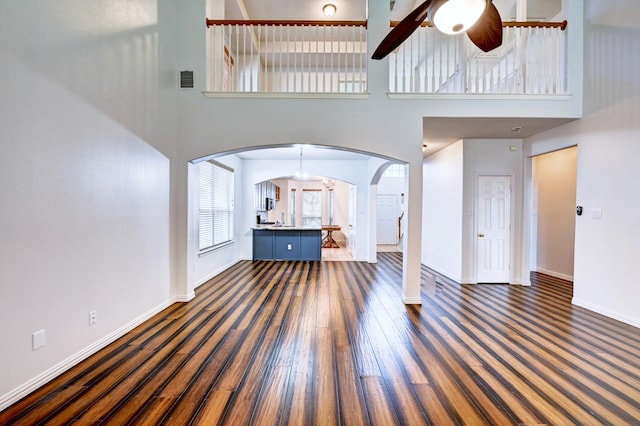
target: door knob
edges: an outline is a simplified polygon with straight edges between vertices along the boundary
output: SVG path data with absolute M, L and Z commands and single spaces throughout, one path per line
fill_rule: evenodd
M 483 237 L 486 236 L 482 233 L 479 233 L 478 236 L 479 237 Z

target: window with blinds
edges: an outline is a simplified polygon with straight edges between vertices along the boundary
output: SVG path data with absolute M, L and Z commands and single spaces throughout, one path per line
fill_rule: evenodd
M 322 211 L 321 196 L 322 194 L 320 190 L 303 190 L 303 208 L 302 210 L 303 226 L 321 226 L 322 220 Z
M 234 237 L 234 170 L 214 161 L 206 161 L 198 164 L 199 170 L 199 251 L 203 252 L 233 241 Z

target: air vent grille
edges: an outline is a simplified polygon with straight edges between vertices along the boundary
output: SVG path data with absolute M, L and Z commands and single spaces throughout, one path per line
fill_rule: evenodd
M 180 74 L 180 88 L 194 88 L 194 72 L 192 71 L 181 71 Z

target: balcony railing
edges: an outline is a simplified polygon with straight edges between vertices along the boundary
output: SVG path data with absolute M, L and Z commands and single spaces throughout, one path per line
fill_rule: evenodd
M 209 46 L 210 68 L 209 89 L 215 92 L 307 93 L 367 93 L 367 58 L 366 21 L 325 22 L 321 21 L 249 21 L 207 20 L 211 37 Z
M 253 21 L 207 20 L 210 36 L 208 47 L 209 66 L 208 91 L 228 93 L 249 92 L 253 93 L 354 94 L 367 94 L 367 21 Z M 565 23 L 523 23 L 519 22 L 503 23 L 503 46 L 488 53 L 482 52 L 463 35 L 455 36 L 445 35 L 427 25 L 422 26 L 389 57 L 389 92 L 395 94 L 564 94 L 566 90 L 566 54 Z
M 558 23 L 543 22 L 535 23 L 513 22 L 503 24 L 503 45 L 486 54 L 473 45 L 465 34 L 454 36 L 443 34 L 427 25 L 421 27 L 390 56 L 389 67 L 389 93 L 439 94 L 564 94 L 566 87 L 566 55 L 565 22 Z

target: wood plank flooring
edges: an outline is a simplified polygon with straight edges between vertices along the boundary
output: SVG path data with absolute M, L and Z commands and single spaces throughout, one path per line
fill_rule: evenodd
M 640 424 L 640 330 L 571 305 L 571 283 L 534 273 L 532 287 L 497 285 L 462 286 L 437 282 L 425 268 L 423 275 L 425 292 L 422 306 L 404 306 L 400 298 L 402 254 L 380 252 L 377 264 L 353 262 L 241 262 L 196 290 L 197 297 L 189 303 L 175 304 L 93 356 L 0 413 L 0 424 L 22 425 L 45 424 L 230 424 L 413 425 L 608 424 L 621 425 Z
M 321 253 L 321 261 L 354 261 L 353 257 L 346 247 L 345 248 L 343 242 L 337 242 L 341 246 L 337 248 L 322 248 Z

